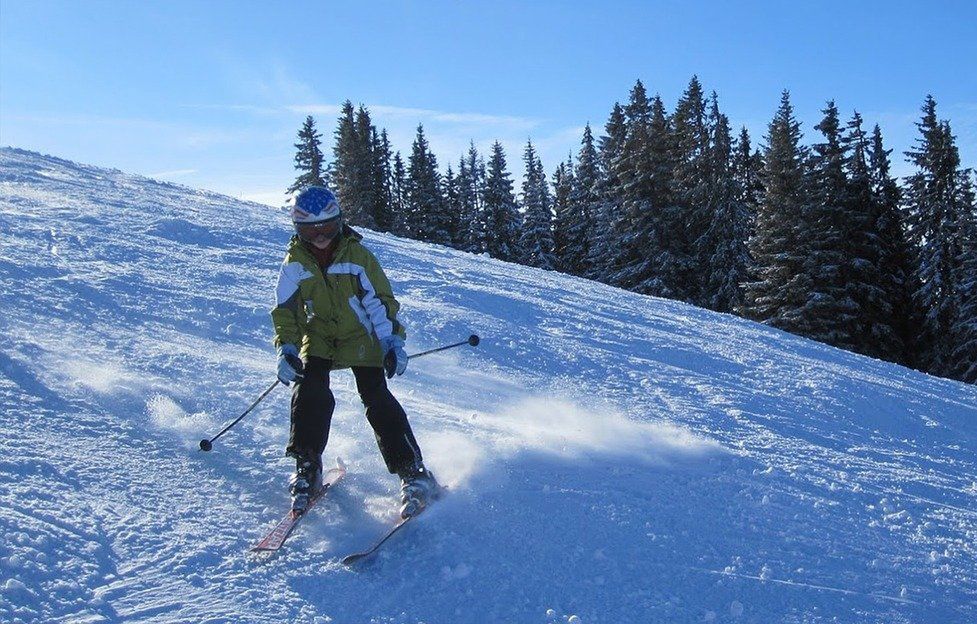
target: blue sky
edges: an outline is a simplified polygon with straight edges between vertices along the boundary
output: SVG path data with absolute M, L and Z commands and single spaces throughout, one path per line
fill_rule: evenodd
M 579 145 L 581 129 L 588 121 L 599 131 L 615 101 L 625 101 L 636 78 L 672 108 L 693 74 L 720 97 L 721 106 L 736 127 L 746 125 L 759 141 L 785 87 L 790 90 L 808 142 L 825 101 L 833 97 L 846 117 L 857 107 L 869 124 L 880 123 L 889 146 L 900 152 L 912 144 L 919 107 L 927 92 L 937 97 L 940 116 L 951 120 L 965 166 L 977 166 L 977 2 L 825 2 L 478 2 L 190 2 L 0 0 L 0 143 L 277 204 L 293 177 L 294 135 L 306 114 L 314 114 L 322 131 L 331 138 L 340 104 L 346 99 L 369 106 L 378 126 L 387 127 L 396 148 L 408 153 L 417 123 L 423 123 L 441 164 L 455 163 L 471 139 L 484 153 L 496 138 L 506 147 L 512 170 L 521 176 L 521 152 L 528 137 L 537 144 L 548 171 Z M 897 173 L 910 171 L 898 154 Z

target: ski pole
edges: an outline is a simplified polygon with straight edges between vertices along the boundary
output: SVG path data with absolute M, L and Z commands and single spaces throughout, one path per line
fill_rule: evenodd
M 270 386 L 239 416 L 213 437 L 209 439 L 202 439 L 199 444 L 200 449 L 206 452 L 211 450 L 213 442 L 215 441 L 239 422 L 257 406 L 280 382 L 277 378 L 274 383 Z M 458 343 L 445 346 L 433 349 L 409 356 L 409 358 L 414 358 L 449 349 L 468 344 L 472 346 L 477 346 L 481 340 L 478 336 L 473 334 L 467 339 Z
M 466 340 L 453 344 L 429 350 L 408 356 L 411 359 L 417 358 L 422 356 L 441 351 L 453 348 L 467 344 L 472 346 L 476 346 L 479 344 L 480 340 L 479 336 L 473 334 Z
M 199 444 L 200 449 L 206 452 L 212 450 L 212 443 L 229 430 L 240 421 L 258 405 L 280 382 L 277 378 L 274 383 L 270 386 L 238 417 L 213 437 L 209 439 L 202 439 Z

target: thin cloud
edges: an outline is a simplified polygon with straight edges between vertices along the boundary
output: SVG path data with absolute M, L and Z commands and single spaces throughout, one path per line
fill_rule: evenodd
M 310 104 L 305 104 L 301 105 L 290 105 L 283 108 L 289 112 L 307 115 L 327 115 L 334 116 L 339 115 L 341 111 L 341 107 L 336 105 Z
M 54 114 L 50 115 L 46 114 L 41 115 L 33 114 L 27 115 L 15 114 L 4 117 L 8 120 L 27 123 L 72 126 L 108 126 L 118 128 L 155 130 L 172 129 L 172 124 L 151 120 L 128 118 L 108 117 L 89 115 L 72 114 L 64 115 Z
M 225 53 L 222 58 L 223 70 L 229 81 L 240 92 L 236 100 L 248 102 L 252 101 L 259 102 L 258 108 L 281 109 L 287 102 L 306 101 L 314 101 L 318 99 L 312 86 L 305 80 L 295 77 L 287 67 L 279 63 L 262 63 L 257 66 L 243 61 L 233 54 Z
M 141 131 L 158 138 L 168 144 L 183 148 L 200 149 L 219 145 L 247 143 L 259 135 L 256 131 L 246 128 L 227 130 L 148 119 L 73 114 L 69 115 L 15 115 L 4 116 L 4 120 L 40 125 L 81 127 L 86 130 L 100 128 L 102 132 L 114 132 L 129 135 Z
M 517 116 L 497 115 L 478 113 L 462 113 L 448 112 L 426 109 L 408 108 L 379 105 L 366 106 L 371 112 L 379 116 L 402 117 L 412 117 L 445 123 L 484 126 L 515 126 L 529 128 L 533 128 L 541 124 L 539 120 Z
M 278 115 L 283 112 L 282 108 L 276 107 L 261 106 L 248 104 L 181 104 L 180 108 L 199 110 L 207 110 L 226 111 L 248 113 L 264 116 Z
M 378 104 L 363 105 L 369 110 L 375 121 L 380 120 L 394 120 L 401 121 L 406 118 L 413 120 L 413 124 L 436 122 L 441 123 L 474 126 L 498 126 L 531 129 L 541 125 L 539 120 L 517 116 L 497 115 L 480 113 L 448 112 L 429 109 L 393 106 Z M 340 105 L 320 104 L 300 104 L 285 107 L 291 112 L 304 114 L 339 115 L 342 109 Z

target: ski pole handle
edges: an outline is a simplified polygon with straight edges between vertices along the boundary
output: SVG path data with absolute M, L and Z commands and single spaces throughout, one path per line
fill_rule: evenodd
M 478 335 L 472 334 L 468 339 L 451 345 L 444 346 L 408 356 L 410 360 L 416 358 L 426 355 L 442 351 L 464 345 L 476 346 L 480 343 L 480 339 Z
M 239 416 L 232 422 L 210 439 L 202 439 L 199 444 L 200 450 L 207 452 L 211 450 L 213 442 L 219 438 L 239 422 L 259 404 L 280 382 L 277 378 L 274 383 L 270 386 Z

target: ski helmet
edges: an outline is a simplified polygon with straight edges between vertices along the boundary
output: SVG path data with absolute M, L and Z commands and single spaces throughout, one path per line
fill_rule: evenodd
M 327 187 L 314 185 L 305 187 L 293 198 L 291 209 L 291 216 L 293 223 L 315 223 L 335 219 L 341 217 L 341 210 L 337 198 Z
M 292 200 L 291 217 L 297 233 L 302 240 L 312 241 L 321 235 L 331 239 L 338 234 L 342 226 L 342 212 L 335 196 L 329 189 L 323 186 L 309 186 L 302 189 Z

